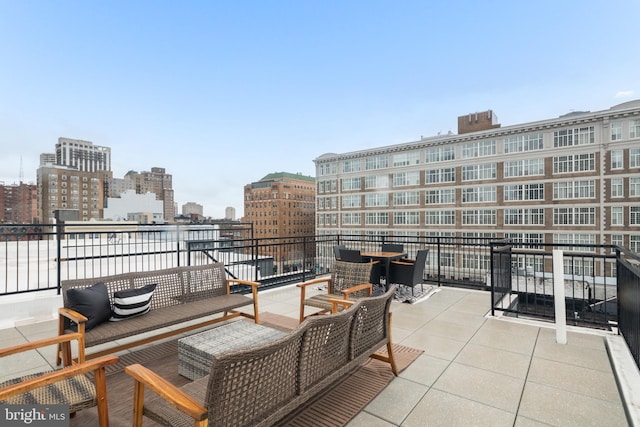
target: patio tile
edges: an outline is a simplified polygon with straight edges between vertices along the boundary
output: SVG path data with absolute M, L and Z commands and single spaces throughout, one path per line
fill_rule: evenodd
M 569 344 L 559 344 L 554 341 L 546 340 L 541 340 L 535 347 L 534 357 L 546 359 L 572 365 L 598 370 L 605 372 L 611 373 L 612 371 L 609 359 L 606 351 L 598 350 Z
M 438 390 L 431 389 L 404 421 L 401 426 L 412 427 L 437 426 L 442 427 L 457 427 L 461 426 L 470 427 L 484 427 L 488 426 L 497 427 L 512 427 L 515 415 L 497 408 L 457 396 Z
M 537 329 L 529 329 L 525 327 L 521 329 L 516 328 L 512 329 L 503 329 L 500 327 L 496 327 L 495 322 L 488 321 L 474 336 L 470 341 L 470 343 L 528 355 L 532 354 L 536 343 Z M 516 332 L 521 330 L 521 333 Z
M 468 341 L 479 329 L 480 325 L 465 325 L 453 323 L 443 320 L 439 316 L 426 324 L 421 330 L 423 332 L 434 335 L 461 341 Z
M 345 427 L 392 427 L 397 425 L 388 422 L 365 411 L 362 411 L 353 419 Z
M 466 342 L 430 334 L 428 334 L 423 331 L 419 331 L 414 333 L 401 342 L 401 344 L 424 350 L 425 354 L 450 361 L 454 359 L 464 346 Z
M 526 379 L 531 360 L 531 356 L 527 355 L 480 345 L 469 343 L 462 350 L 454 361 L 461 364 L 510 376 L 515 378 Z
M 544 385 L 528 382 L 525 387 L 518 415 L 547 424 L 555 426 L 569 427 L 574 426 L 578 427 L 589 426 L 627 426 L 627 421 L 622 404 L 598 399 L 581 394 L 573 393 Z
M 428 387 L 399 377 L 397 377 L 374 399 L 366 406 L 365 411 L 389 422 L 399 425 L 407 416 L 428 390 Z
M 0 381 L 19 377 L 27 374 L 51 370 L 51 366 L 37 351 L 33 350 L 22 353 L 3 357 L 0 369 Z
M 398 376 L 402 378 L 428 386 L 431 386 L 442 374 L 450 364 L 450 362 L 446 360 L 422 354 Z
M 620 403 L 620 398 L 616 382 L 611 373 L 547 360 L 534 357 L 532 361 L 527 381 L 533 382 L 564 390 L 587 395 L 597 399 Z
M 588 333 L 581 333 L 569 331 L 567 333 L 567 345 L 576 346 L 606 352 L 605 339 L 605 333 L 600 334 Z M 556 343 L 556 332 L 555 328 L 541 328 L 539 338 L 540 343 Z
M 448 310 L 439 314 L 436 319 L 439 320 L 445 321 L 449 323 L 460 325 L 480 327 L 486 322 L 487 318 L 483 315 L 469 313 L 459 312 Z
M 514 424 L 514 427 L 548 427 L 551 425 L 544 423 L 524 417 L 520 415 L 518 415 Z
M 524 380 L 454 362 L 450 366 L 436 382 L 432 388 L 449 393 L 513 413 L 516 413 L 524 384 Z

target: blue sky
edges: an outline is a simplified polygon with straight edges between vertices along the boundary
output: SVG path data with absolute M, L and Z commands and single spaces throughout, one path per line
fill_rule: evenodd
M 35 182 L 40 152 L 53 152 L 58 137 L 82 139 L 111 148 L 114 176 L 163 166 L 172 175 L 176 201 L 202 203 L 206 216 L 223 217 L 225 206 L 233 206 L 242 215 L 243 186 L 273 172 L 283 171 L 315 176 L 314 159 L 327 152 L 346 152 L 400 143 L 457 130 L 457 116 L 492 108 L 503 126 L 551 118 L 574 110 L 597 111 L 640 97 L 639 2 L 635 0 L 473 1 L 299 1 L 68 1 L 0 0 L 0 141 L 4 152 L 0 158 L 0 182 L 18 183 L 21 162 L 25 182 Z

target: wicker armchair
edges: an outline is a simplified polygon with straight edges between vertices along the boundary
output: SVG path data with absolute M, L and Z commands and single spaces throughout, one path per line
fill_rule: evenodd
M 64 361 L 67 366 L 61 369 L 26 375 L 0 383 L 0 404 L 23 405 L 50 405 L 55 404 L 68 405 L 72 417 L 79 410 L 98 406 L 99 425 L 105 427 L 109 426 L 105 371 L 105 367 L 117 363 L 120 359 L 116 356 L 106 356 L 89 361 L 85 361 L 83 336 L 79 333 L 71 333 L 63 335 L 47 338 L 2 349 L 0 349 L 0 358 L 25 352 L 43 347 L 69 343 L 75 339 L 78 343 L 78 363 L 72 363 L 70 359 Z M 89 372 L 93 373 L 93 382 L 88 375 Z
M 296 285 L 301 289 L 300 300 L 300 323 L 306 318 L 305 313 L 305 306 L 315 307 L 322 310 L 313 314 L 322 314 L 331 312 L 332 306 L 331 299 L 348 299 L 353 296 L 357 298 L 367 296 L 371 296 L 373 287 L 370 281 L 371 279 L 372 263 L 357 263 L 340 261 L 336 260 L 333 265 L 330 278 L 319 278 Z M 320 284 L 327 283 L 327 293 L 322 293 L 306 298 L 306 287 Z

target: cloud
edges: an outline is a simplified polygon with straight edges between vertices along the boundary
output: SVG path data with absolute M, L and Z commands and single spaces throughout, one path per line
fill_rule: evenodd
M 634 91 L 633 90 L 629 90 L 627 91 L 620 91 L 615 94 L 614 98 L 625 98 L 630 97 L 634 95 Z

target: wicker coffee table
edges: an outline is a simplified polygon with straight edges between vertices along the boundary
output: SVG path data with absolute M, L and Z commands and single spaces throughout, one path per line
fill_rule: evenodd
M 192 380 L 197 379 L 209 374 L 212 356 L 218 355 L 231 350 L 251 347 L 271 342 L 287 334 L 272 328 L 247 321 L 239 320 L 196 334 L 178 340 L 178 353 L 179 363 L 178 370 L 179 374 Z

